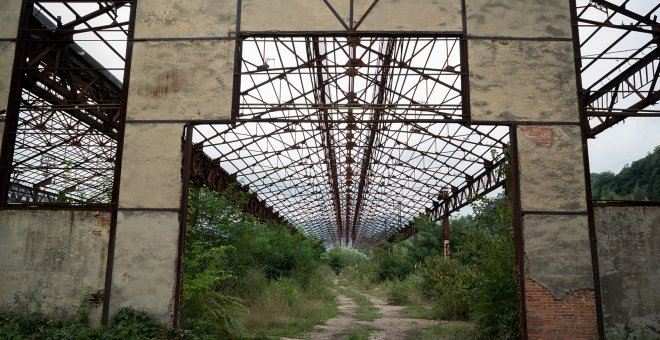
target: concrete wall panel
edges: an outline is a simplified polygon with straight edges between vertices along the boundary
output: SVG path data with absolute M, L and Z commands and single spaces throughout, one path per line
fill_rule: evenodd
M 128 120 L 145 120 L 168 119 L 186 120 L 205 119 L 229 119 L 231 112 L 233 75 L 234 41 L 189 41 L 187 42 L 151 42 L 134 44 L 130 89 L 128 99 Z
M 122 307 L 132 307 L 137 309 L 148 311 L 155 320 L 164 324 L 170 322 L 173 296 L 176 278 L 176 272 L 175 267 L 179 225 L 178 212 L 125 212 L 119 211 L 118 218 L 114 263 L 113 268 L 112 290 L 110 311 L 111 315 Z
M 560 41 L 551 42 L 513 41 L 469 40 L 470 88 L 471 112 L 474 121 L 549 121 L 578 122 L 579 118 L 572 43 Z
M 321 1 L 295 0 L 243 0 L 241 12 L 241 31 L 344 31 L 345 29 L 340 22 L 333 14 L 329 8 Z M 346 11 L 340 7 L 337 11 Z M 346 15 L 345 20 L 350 19 Z
M 20 15 L 22 0 L 3 0 L 0 6 L 0 38 L 17 38 Z
M 581 132 L 579 126 L 518 126 L 518 143 L 520 170 L 521 204 L 523 211 L 587 211 L 584 175 L 584 167 L 582 155 Z
M 226 37 L 230 32 L 234 32 L 236 27 L 237 1 L 195 0 L 139 0 L 137 5 L 135 38 L 144 38 L 185 37 Z
M 660 338 L 660 292 L 657 285 L 660 280 L 660 262 L 657 258 L 660 254 L 660 206 L 595 206 L 594 214 L 598 245 L 599 266 L 604 318 L 607 334 L 613 338 L 624 338 L 625 333 L 630 332 L 629 338 Z
M 0 41 L 0 112 L 7 110 L 9 94 L 12 72 L 15 53 L 15 42 L 4 42 Z
M 54 317 L 65 319 L 72 317 L 86 293 L 95 292 L 104 288 L 110 221 L 110 212 L 74 211 L 15 211 L 5 210 L 0 212 L 0 272 L 2 276 L 0 283 L 0 305 L 30 312 L 41 312 Z M 93 304 L 88 307 L 90 323 L 101 324 L 101 304 Z
M 525 269 L 528 273 L 528 277 L 548 289 L 556 299 L 562 299 L 566 293 L 583 289 L 593 289 L 593 280 L 588 229 L 588 220 L 586 216 L 526 215 L 523 220 L 525 252 Z
M 361 31 L 428 31 L 445 32 L 450 31 L 459 32 L 463 30 L 462 17 L 462 8 L 460 0 L 421 0 L 411 1 L 389 0 L 380 0 L 369 14 L 358 29 Z M 373 2 L 373 0 L 355 0 L 355 21 L 357 21 Z
M 178 208 L 180 204 L 181 176 L 181 165 L 182 157 L 181 146 L 182 126 L 178 124 L 127 124 L 125 136 L 119 204 L 121 208 Z
M 572 38 L 569 1 L 559 0 L 466 0 L 467 22 L 468 35 L 508 37 L 537 37 Z

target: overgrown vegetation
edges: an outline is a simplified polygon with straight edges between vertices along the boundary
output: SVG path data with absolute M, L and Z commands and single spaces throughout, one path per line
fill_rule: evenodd
M 322 269 L 321 255 L 326 251 L 321 241 L 306 238 L 299 234 L 292 234 L 289 227 L 260 221 L 237 208 L 245 198 L 239 191 L 229 189 L 222 194 L 203 189 L 191 189 L 189 210 L 190 215 L 186 238 L 185 267 L 183 279 L 184 286 L 182 300 L 183 316 L 182 325 L 196 334 L 224 338 L 278 336 L 294 334 L 311 329 L 315 325 L 336 314 L 336 304 L 328 282 L 334 275 Z
M 342 267 L 340 277 L 342 283 L 358 289 L 369 290 L 386 298 L 390 304 L 412 306 L 404 309 L 403 313 L 414 317 L 450 320 L 473 321 L 477 328 L 466 337 L 503 338 L 509 339 L 518 338 L 516 274 L 511 210 L 506 200 L 501 198 L 483 199 L 473 204 L 474 216 L 461 217 L 451 221 L 451 258 L 445 258 L 443 254 L 443 229 L 422 216 L 415 221 L 415 227 L 419 231 L 416 238 L 384 244 L 372 250 L 371 256 L 364 255 L 350 265 Z M 442 326 L 418 335 L 432 337 Z M 349 252 L 337 250 L 336 254 L 345 254 Z
M 55 320 L 38 315 L 30 315 L 8 311 L 0 312 L 0 339 L 118 339 L 184 339 L 192 336 L 188 331 L 167 329 L 153 322 L 145 312 L 140 312 L 130 308 L 122 308 L 114 315 L 112 326 L 107 328 L 99 327 L 90 327 L 76 318 L 68 321 Z
M 624 167 L 617 175 L 609 171 L 598 173 L 592 173 L 591 177 L 592 195 L 594 200 L 624 200 L 647 201 L 660 201 L 660 146 L 657 146 L 654 150 L 645 157 L 635 161 Z

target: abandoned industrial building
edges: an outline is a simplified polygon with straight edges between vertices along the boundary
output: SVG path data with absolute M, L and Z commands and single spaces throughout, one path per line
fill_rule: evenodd
M 248 198 L 241 208 L 260 219 L 278 221 L 297 233 L 336 246 L 374 245 L 415 235 L 414 218 L 425 213 L 444 232 L 445 246 L 449 248 L 451 216 L 481 196 L 503 189 L 512 207 L 520 333 L 521 338 L 603 338 L 635 323 L 654 338 L 660 336 L 660 260 L 660 202 L 596 202 L 592 199 L 588 141 L 629 118 L 657 119 L 660 115 L 660 22 L 660 1 L 652 0 L 236 0 L 119 0 L 111 1 L 1 0 L 0 7 L 0 306 L 66 317 L 86 292 L 91 292 L 89 311 L 92 323 L 107 325 L 112 314 L 125 305 L 146 311 L 156 321 L 176 328 L 180 323 L 183 263 L 190 188 L 203 187 L 219 192 L 235 184 Z

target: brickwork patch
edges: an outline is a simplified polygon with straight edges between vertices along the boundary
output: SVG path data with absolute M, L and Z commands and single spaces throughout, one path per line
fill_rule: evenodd
M 528 339 L 597 339 L 598 335 L 594 292 L 590 290 L 580 290 L 567 293 L 562 300 L 555 299 L 550 291 L 525 275 L 525 295 L 527 315 Z
M 553 131 L 551 127 L 526 126 L 519 128 L 525 135 L 528 138 L 535 141 L 537 144 L 548 147 L 552 146 Z

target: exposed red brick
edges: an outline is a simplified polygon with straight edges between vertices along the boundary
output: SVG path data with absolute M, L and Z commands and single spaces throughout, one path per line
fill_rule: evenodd
M 533 140 L 539 144 L 547 147 L 551 146 L 553 142 L 552 139 L 553 135 L 553 131 L 551 127 L 527 126 L 521 126 L 520 131 L 524 133 L 528 138 Z
M 95 217 L 97 220 L 101 228 L 107 229 L 110 227 L 111 221 L 111 213 L 109 212 L 99 212 Z
M 594 291 L 590 290 L 580 290 L 567 293 L 561 300 L 555 299 L 547 289 L 525 275 L 525 296 L 527 316 L 527 327 L 529 339 L 587 339 L 592 340 L 598 337 Z

